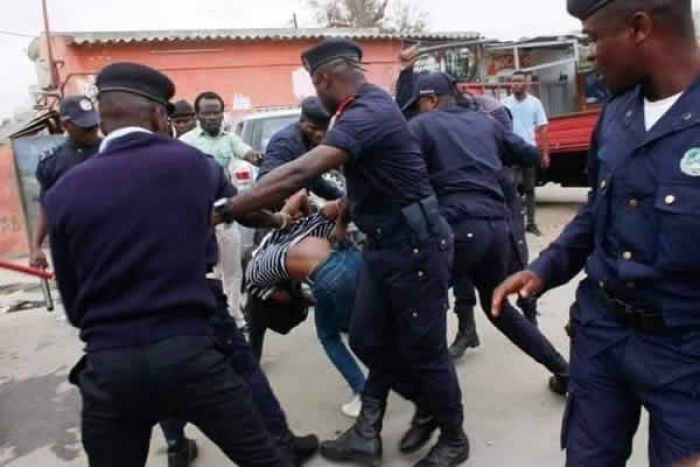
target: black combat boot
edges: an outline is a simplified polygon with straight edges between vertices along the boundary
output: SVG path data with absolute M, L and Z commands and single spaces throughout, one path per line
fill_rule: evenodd
M 414 467 L 452 467 L 460 465 L 469 458 L 470 450 L 469 439 L 461 427 L 455 429 L 443 430 L 439 439 L 435 446 L 431 449 L 427 456 L 418 462 Z
M 336 439 L 322 442 L 320 450 L 322 456 L 329 460 L 337 462 L 350 462 L 369 467 L 380 466 L 382 454 L 382 443 L 380 434 L 386 405 L 385 401 L 382 401 L 368 397 L 363 397 L 361 411 L 354 425 Z
M 298 467 L 303 465 L 307 461 L 315 455 L 319 448 L 319 441 L 317 436 L 312 434 L 301 436 L 297 436 L 291 430 L 282 438 L 278 439 L 278 444 L 283 452 L 287 455 L 294 465 Z
M 168 467 L 189 467 L 198 454 L 198 450 L 195 440 L 184 438 L 168 446 L 167 455 L 168 453 Z
M 437 424 L 434 418 L 429 412 L 424 409 L 417 407 L 409 429 L 403 436 L 400 442 L 400 452 L 408 454 L 420 450 L 431 438 L 433 433 L 437 428 Z
M 559 355 L 554 364 L 547 367 L 553 372 L 553 376 L 550 377 L 548 386 L 551 391 L 562 396 L 566 396 L 568 390 L 569 374 L 569 365 L 561 355 Z
M 454 310 L 458 318 L 458 333 L 453 343 L 449 349 L 449 354 L 451 359 L 456 360 L 460 359 L 465 353 L 468 348 L 474 348 L 480 346 L 480 341 L 476 329 L 474 317 L 474 309 L 472 306 L 456 305 Z
M 536 327 L 538 326 L 538 319 L 537 302 L 537 298 L 533 297 L 529 297 L 525 298 L 519 296 L 516 303 L 518 307 L 522 311 L 524 316 Z

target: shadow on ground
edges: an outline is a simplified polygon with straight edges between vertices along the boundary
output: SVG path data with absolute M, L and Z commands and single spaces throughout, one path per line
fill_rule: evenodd
M 0 384 L 0 452 L 5 453 L 0 460 L 0 466 L 5 466 L 39 449 L 47 447 L 59 458 L 67 462 L 79 457 L 81 448 L 78 438 L 79 426 L 79 394 L 73 386 L 68 386 L 66 368 L 61 368 L 49 374 L 22 379 L 10 379 Z

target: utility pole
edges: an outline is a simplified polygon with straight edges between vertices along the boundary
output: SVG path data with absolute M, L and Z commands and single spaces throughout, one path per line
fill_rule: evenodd
M 297 16 L 295 12 L 293 14 L 293 25 L 295 29 L 297 29 L 299 28 L 298 23 Z
M 50 84 L 53 89 L 58 88 L 59 82 L 59 78 L 55 60 L 54 58 L 48 17 L 47 0 L 42 0 L 42 10 L 44 26 L 44 33 L 46 41 L 50 75 Z

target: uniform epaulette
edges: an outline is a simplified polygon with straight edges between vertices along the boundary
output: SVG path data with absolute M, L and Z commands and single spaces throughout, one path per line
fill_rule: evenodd
M 40 155 L 39 162 L 43 162 L 51 158 L 52 157 L 54 157 L 58 149 L 58 147 L 54 147 L 56 148 L 47 149 L 43 151 Z

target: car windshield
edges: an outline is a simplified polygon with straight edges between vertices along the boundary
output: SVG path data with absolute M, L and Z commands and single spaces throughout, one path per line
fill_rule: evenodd
M 283 128 L 292 123 L 298 121 L 299 117 L 298 115 L 288 115 L 279 117 L 267 118 L 262 121 L 261 128 L 261 135 L 260 140 L 262 148 L 262 151 L 265 151 L 270 140 L 274 135 L 276 133 Z

